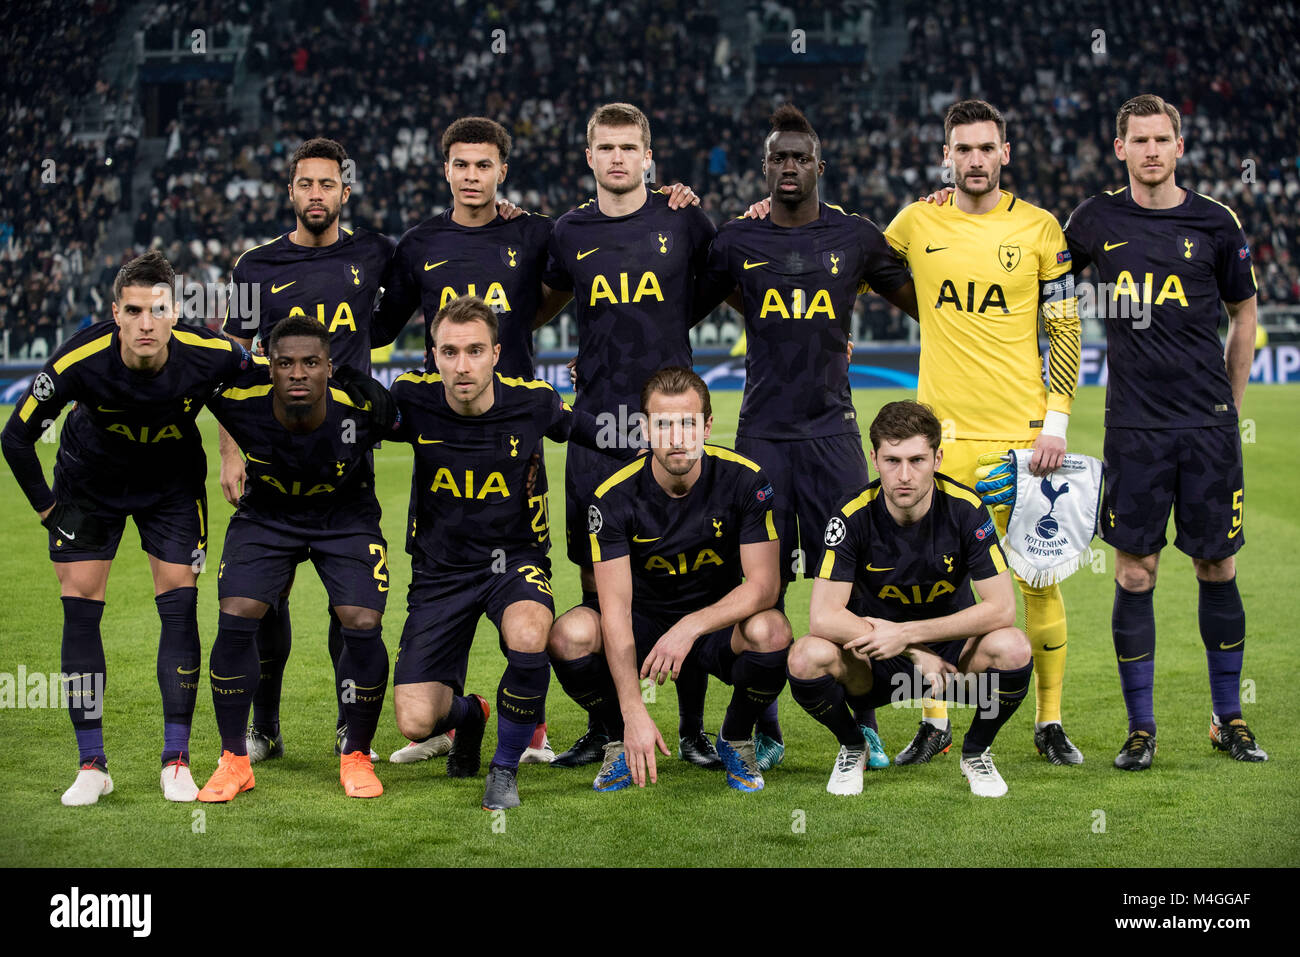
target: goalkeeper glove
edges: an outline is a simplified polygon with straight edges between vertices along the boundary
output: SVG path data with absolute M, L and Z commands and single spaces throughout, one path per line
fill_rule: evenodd
M 1014 502 L 1016 491 L 1012 452 L 993 452 L 982 454 L 977 461 L 975 490 L 980 496 L 984 504 L 994 506 L 1008 506 Z
M 108 544 L 109 529 L 105 524 L 76 503 L 69 501 L 58 501 L 40 523 L 50 531 L 62 535 L 68 542 L 75 542 L 77 547 L 92 550 L 103 548 Z

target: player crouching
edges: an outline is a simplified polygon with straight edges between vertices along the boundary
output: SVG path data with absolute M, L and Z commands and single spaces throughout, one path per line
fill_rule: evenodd
M 596 791 L 613 791 L 658 780 L 654 750 L 670 754 L 643 701 L 639 678 L 676 681 L 685 667 L 699 667 L 735 688 L 716 744 L 728 787 L 746 792 L 764 789 L 752 739 L 757 719 L 782 691 L 791 630 L 783 614 L 774 608 L 780 589 L 779 542 L 772 515 L 773 490 L 757 464 L 729 449 L 705 444 L 712 422 L 708 385 L 686 368 L 668 367 L 653 374 L 642 390 L 641 406 L 646 416 L 651 452 L 617 471 L 598 486 L 586 514 L 600 611 L 578 605 L 555 622 L 548 646 L 555 673 L 566 693 L 611 732 L 603 766 L 593 785 Z
M 950 673 L 988 675 L 982 682 L 988 693 L 963 741 L 960 767 L 975 796 L 999 797 L 1008 791 L 989 750 L 999 729 L 1011 718 L 1025 696 L 1034 665 L 1025 633 L 1015 627 L 1014 590 L 992 521 L 974 492 L 937 472 L 941 459 L 941 425 L 928 406 L 906 401 L 885 404 L 870 428 L 872 464 L 880 478 L 845 503 L 829 521 L 824 538 L 826 548 L 812 592 L 809 634 L 797 641 L 788 658 L 793 699 L 833 733 L 842 746 L 826 789 L 832 794 L 861 794 L 868 743 L 848 708 L 874 708 L 915 696 L 907 687 L 916 668 L 932 683 L 942 683 Z M 974 603 L 971 585 L 982 601 Z
M 210 678 L 222 750 L 219 767 L 197 797 L 200 802 L 226 802 L 254 786 L 245 731 L 260 672 L 256 636 L 260 619 L 286 589 L 298 564 L 309 557 L 322 579 L 345 642 L 337 673 L 348 726 L 348 750 L 341 755 L 340 780 L 348 797 L 375 798 L 384 792 L 368 758 L 388 681 L 388 656 L 380 634 L 389 583 L 369 449 L 392 432 L 396 411 L 384 388 L 365 374 L 339 368 L 338 388 L 330 383 L 329 335 L 321 324 L 305 317 L 288 317 L 275 326 L 268 339 L 269 366 L 257 364 L 235 384 L 208 401 L 209 407 L 246 455 L 248 482 L 226 534 L 218 575 L 219 629 L 210 657 Z

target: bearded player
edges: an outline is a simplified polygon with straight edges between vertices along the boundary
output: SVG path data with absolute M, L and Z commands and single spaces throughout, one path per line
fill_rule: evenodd
M 1060 227 L 1049 213 L 1000 188 L 1000 172 L 1012 155 L 1002 114 L 982 100 L 953 103 L 945 118 L 944 162 L 955 174 L 956 188 L 940 206 L 918 201 L 902 210 L 884 233 L 911 268 L 920 307 L 921 349 L 918 400 L 931 406 L 943 425 L 944 472 L 972 488 L 979 456 L 1015 448 L 1034 448 L 1030 466 L 1035 475 L 1047 475 L 1061 464 L 1078 373 L 1080 330 L 1068 249 Z M 1080 764 L 1084 758 L 1062 730 L 1060 703 L 1066 652 L 1066 615 L 1059 585 L 1031 587 L 1017 577 L 1025 607 L 1026 630 L 1034 654 L 1037 710 L 1034 739 L 1037 750 L 1053 764 Z M 895 760 L 899 764 L 922 763 L 950 748 L 952 736 L 945 706 L 928 701 L 916 738 Z M 1051 344 L 1046 383 L 1038 337 L 1040 320 Z M 1010 510 L 995 508 L 994 518 L 1004 535 Z
M 394 242 L 380 233 L 342 228 L 338 219 L 351 194 L 351 162 L 342 146 L 330 138 L 313 138 L 302 143 L 290 158 L 288 196 L 296 218 L 295 228 L 266 244 L 249 249 L 238 258 L 231 272 L 236 288 L 257 288 L 253 315 L 228 315 L 223 331 L 247 349 L 257 336 L 266 342 L 275 324 L 289 316 L 306 316 L 319 322 L 330 335 L 330 359 L 338 368 L 349 368 L 370 375 L 370 324 L 383 276 L 394 251 Z M 255 694 L 247 748 L 252 763 L 284 754 L 279 714 L 282 682 L 292 643 L 288 598 L 292 574 L 285 583 L 285 594 L 272 603 L 257 625 L 261 680 Z M 236 506 L 244 489 L 247 468 L 243 454 L 224 429 L 220 429 L 221 483 L 226 499 Z M 330 607 L 328 651 L 336 669 L 345 644 L 339 619 Z M 343 754 L 346 725 L 344 702 L 338 701 L 335 752 Z

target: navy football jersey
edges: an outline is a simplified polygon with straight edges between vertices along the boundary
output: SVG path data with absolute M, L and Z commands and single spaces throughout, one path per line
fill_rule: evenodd
M 777 540 L 773 516 L 773 490 L 758 464 L 725 447 L 704 445 L 701 474 L 686 496 L 673 499 L 654 478 L 649 453 L 618 470 L 598 487 L 588 511 L 588 527 L 594 563 L 630 555 L 633 585 L 632 606 L 648 613 L 681 616 L 717 602 L 743 581 L 739 546 Z
M 822 202 L 820 218 L 802 227 L 782 228 L 768 219 L 734 219 L 721 226 L 708 259 L 708 286 L 732 288 L 738 283 L 743 299 L 747 346 L 745 387 L 738 427 L 738 435 L 772 439 L 816 438 L 859 431 L 849 385 L 847 349 L 854 299 L 868 287 L 889 293 L 911 280 L 906 264 L 892 250 L 879 228 L 870 220 Z
M 543 215 L 522 215 L 509 221 L 499 217 L 481 227 L 467 227 L 453 222 L 451 208 L 409 230 L 397 245 L 374 324 L 372 339 L 375 346 L 391 343 L 418 308 L 423 307 L 426 335 L 436 313 L 455 297 L 476 296 L 483 298 L 498 316 L 501 357 L 496 371 L 508 377 L 534 378 L 534 356 L 532 326 L 541 302 L 542 275 L 546 264 L 547 248 L 554 221 Z
M 1250 248 L 1238 218 L 1228 207 L 1189 189 L 1181 205 L 1170 209 L 1145 209 L 1133 201 L 1128 187 L 1088 198 L 1072 214 L 1064 229 L 1075 273 L 1095 264 L 1100 282 L 1097 308 L 1105 317 L 1108 368 L 1106 426 L 1133 428 L 1183 428 L 1233 424 L 1237 417 L 1218 332 L 1223 301 L 1236 302 L 1256 295 Z
M 166 363 L 154 373 L 135 372 L 123 363 L 117 324 L 105 321 L 77 332 L 48 360 L 11 416 L 3 435 L 5 454 L 32 506 L 39 511 L 53 504 L 54 496 L 46 482 L 33 446 L 69 402 L 76 402 L 62 429 L 55 467 L 73 484 L 91 484 L 102 497 L 118 490 L 193 484 L 202 486 L 206 478 L 206 461 L 194 418 L 213 392 L 252 364 L 252 356 L 235 342 L 201 327 L 176 324 L 171 332 Z
M 494 405 L 480 416 L 462 416 L 448 405 L 441 376 L 433 373 L 406 373 L 393 382 L 392 394 L 401 412 L 401 426 L 392 438 L 413 444 L 415 456 L 410 519 L 407 530 L 407 550 L 423 566 L 480 571 L 492 563 L 501 550 L 533 549 L 543 556 L 549 547 L 549 522 L 546 494 L 529 495 L 526 489 L 531 455 L 543 435 L 559 443 L 582 434 L 593 446 L 597 439 L 594 418 L 578 416 L 547 382 L 494 376 Z
M 223 329 L 227 334 L 242 339 L 267 338 L 277 321 L 292 315 L 306 315 L 325 325 L 330 334 L 332 363 L 370 372 L 371 323 L 382 280 L 396 246 L 389 237 L 362 229 L 352 231 L 341 228 L 339 241 L 325 248 L 295 245 L 286 234 L 269 243 L 249 249 L 238 258 L 231 272 L 236 288 Z M 241 304 L 257 304 L 256 315 L 239 315 Z M 252 300 L 244 290 L 256 287 L 257 295 Z
M 994 577 L 1007 569 L 993 522 L 974 491 L 936 472 L 932 506 L 918 523 L 901 527 L 888 512 L 879 479 L 844 504 L 829 520 L 824 536 L 825 547 L 818 578 L 855 584 L 852 610 L 857 614 L 898 622 L 937 618 L 956 613 L 976 603 L 969 583 Z
M 227 429 L 245 455 L 247 478 L 239 509 L 252 513 L 263 523 L 342 529 L 358 523 L 369 529 L 381 515 L 374 491 L 374 477 L 369 449 L 393 433 L 381 434 L 381 425 L 367 408 L 359 408 L 340 387 L 331 386 L 326 400 L 327 410 L 323 423 L 309 433 L 294 433 L 275 419 L 269 365 L 261 359 L 231 386 L 218 392 L 208 404 L 220 424 Z
M 641 209 L 622 217 L 605 216 L 594 199 L 558 218 L 551 236 L 545 282 L 552 289 L 573 290 L 578 337 L 576 407 L 595 415 L 625 407 L 629 415 L 639 410 L 641 388 L 653 373 L 667 366 L 692 367 L 692 355 L 688 336 L 695 312 L 695 284 L 704 267 L 715 229 L 708 217 L 695 206 L 671 211 L 667 197 L 653 191 Z

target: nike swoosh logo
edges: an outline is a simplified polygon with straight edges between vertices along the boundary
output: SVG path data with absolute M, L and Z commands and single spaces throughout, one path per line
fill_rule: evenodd
M 885 572 L 894 570 L 894 567 L 878 568 L 868 564 L 866 567 L 866 571 L 873 572 Z
M 1058 650 L 1066 646 L 1066 642 L 1062 642 L 1062 643 L 1056 646 L 1044 646 L 1042 650 L 1046 652 Z
M 521 696 L 514 694 L 503 688 L 502 690 L 505 696 L 519 700 L 536 700 L 542 696 Z
M 124 412 L 124 409 L 114 409 L 106 408 L 102 406 L 97 406 L 97 411 L 105 413 L 117 413 Z
M 1121 656 L 1118 657 L 1118 661 L 1124 663 L 1138 661 L 1148 657 L 1149 652 L 1135 657 L 1128 658 Z
M 1227 537 L 1230 539 L 1234 538 L 1241 530 L 1242 526 L 1238 525 L 1235 529 L 1230 530 Z
M 420 444 L 438 444 L 443 442 L 446 440 L 441 440 L 435 439 L 433 440 L 425 439 L 421 436 L 417 435 L 417 442 Z
M 1221 642 L 1219 646 L 1221 650 L 1230 650 L 1239 646 L 1244 643 L 1244 638 L 1237 642 L 1230 645 L 1222 644 Z
M 1118 248 L 1124 245 L 1128 244 L 1128 240 L 1123 242 L 1115 243 L 1105 242 L 1103 246 L 1105 251 L 1109 251 L 1113 249 Z
M 743 263 L 743 269 L 748 270 L 763 265 L 769 264 L 770 261 L 764 261 L 751 263 L 746 259 Z
M 579 251 L 576 256 L 576 259 L 579 261 L 590 255 L 599 249 L 601 247 L 596 247 L 592 249 L 585 252 Z
M 426 261 L 424 265 L 424 270 L 427 271 L 438 268 L 440 266 L 446 264 L 450 260 L 444 260 L 439 262 L 431 264 Z
M 75 534 L 67 532 L 60 527 L 56 526 L 57 531 L 70 541 L 75 540 Z
M 246 675 L 228 676 L 219 676 L 210 671 L 210 678 L 218 680 L 234 680 L 246 677 Z
M 250 461 L 260 464 L 268 465 L 272 464 L 268 461 L 262 460 L 255 457 L 250 454 L 246 454 L 246 458 Z
M 634 543 L 649 543 L 661 540 L 662 537 L 650 538 L 645 538 L 634 535 L 633 540 Z
M 272 285 L 271 290 L 272 294 L 274 294 L 286 289 L 296 283 L 296 280 L 280 285 Z
M 950 247 L 932 247 L 927 244 L 925 251 L 926 253 L 930 253 L 944 250 Z
M 182 669 L 179 665 L 176 670 L 178 674 L 183 675 L 194 674 L 199 670 L 199 666 L 189 670 Z

